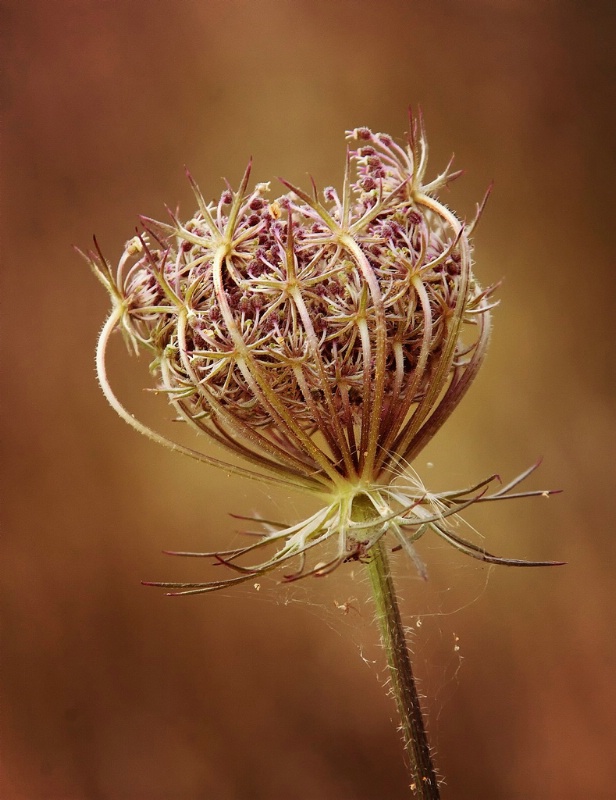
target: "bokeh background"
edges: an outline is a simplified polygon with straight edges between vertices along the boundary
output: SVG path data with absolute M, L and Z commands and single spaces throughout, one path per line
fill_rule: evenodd
M 92 351 L 109 302 L 71 244 L 87 247 L 94 231 L 111 261 L 117 258 L 140 213 L 163 218 L 165 204 L 193 209 L 182 166 L 188 165 L 209 198 L 221 191 L 223 175 L 236 184 L 251 154 L 256 181 L 280 175 L 305 185 L 309 171 L 321 186 L 341 182 L 345 130 L 363 124 L 403 137 L 408 104 L 421 105 L 427 122 L 433 176 L 454 151 L 466 177 L 453 185 L 446 201 L 469 217 L 492 179 L 496 187 L 476 236 L 477 273 L 485 285 L 505 277 L 490 356 L 468 398 L 414 467 L 433 489 L 465 485 L 495 471 L 508 478 L 544 455 L 531 486 L 564 488 L 557 497 L 481 507 L 469 515 L 491 550 L 507 556 L 565 559 L 569 566 L 550 570 L 488 569 L 428 540 L 421 549 L 432 575 L 425 585 L 402 558 L 396 564 L 445 798 L 575 800 L 616 797 L 615 570 L 614 147 L 614 3 L 595 0 L 322 0 L 17 0 L 4 4 L 3 408 L 2 603 L 0 796 L 9 800 L 315 800 L 392 800 L 409 796 L 365 582 L 355 567 L 290 590 L 272 583 L 217 595 L 174 600 L 139 585 L 141 579 L 200 579 L 206 566 L 165 557 L 162 548 L 209 549 L 236 541 L 238 524 L 228 512 L 297 519 L 307 505 L 302 498 L 273 493 L 162 451 L 130 430 L 107 406 L 95 383 Z M 161 399 L 144 394 L 147 365 L 127 356 L 119 342 L 113 347 L 112 370 L 117 390 L 130 407 L 167 431 L 169 411 Z

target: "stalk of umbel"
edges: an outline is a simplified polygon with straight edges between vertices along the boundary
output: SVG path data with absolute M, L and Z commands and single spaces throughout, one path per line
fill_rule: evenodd
M 170 212 L 167 223 L 142 217 L 140 232 L 128 242 L 115 269 L 98 248 L 83 254 L 112 299 L 112 309 L 99 338 L 96 363 L 101 388 L 114 409 L 132 427 L 161 444 L 240 477 L 307 492 L 319 500 L 319 510 L 297 524 L 256 519 L 259 529 L 245 545 L 222 551 L 173 553 L 209 559 L 232 573 L 203 583 L 155 582 L 174 595 L 202 594 L 253 579 L 283 567 L 283 582 L 325 576 L 350 561 L 364 562 L 370 574 L 415 794 L 432 799 L 439 794 L 388 563 L 388 551 L 405 553 L 423 578 L 428 572 L 414 545 L 425 534 L 434 535 L 473 558 L 492 563 L 527 567 L 557 564 L 497 557 L 460 533 L 460 512 L 472 504 L 551 492 L 516 490 L 537 464 L 503 487 L 497 474 L 466 488 L 434 493 L 425 488 L 410 466 L 454 410 L 478 373 L 489 343 L 493 287 L 483 290 L 474 276 L 471 235 L 481 212 L 467 225 L 438 199 L 438 193 L 460 174 L 448 167 L 432 181 L 425 181 L 428 149 L 421 116 L 412 118 L 405 145 L 363 127 L 350 131 L 343 188 L 305 191 L 281 179 L 285 192 L 272 200 L 269 182 L 249 188 L 250 163 L 236 191 L 229 184 L 218 199 L 208 203 L 189 174 L 198 209 L 187 222 Z M 156 390 L 166 396 L 177 418 L 229 455 L 241 457 L 240 465 L 169 440 L 136 419 L 116 397 L 107 378 L 106 353 L 110 336 L 121 329 L 130 351 L 149 353 Z

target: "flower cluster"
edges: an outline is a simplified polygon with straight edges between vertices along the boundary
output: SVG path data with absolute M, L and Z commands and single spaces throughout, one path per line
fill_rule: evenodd
M 238 581 L 270 569 L 293 557 L 302 558 L 294 578 L 312 572 L 322 575 L 345 560 L 363 555 L 388 530 L 419 563 L 410 543 L 430 528 L 472 555 L 489 560 L 493 558 L 448 530 L 446 518 L 471 502 L 503 495 L 484 496 L 485 485 L 435 496 L 409 487 L 392 489 L 392 481 L 434 435 L 466 392 L 485 355 L 490 329 L 490 290 L 482 290 L 472 272 L 471 230 L 436 198 L 437 192 L 459 174 L 447 170 L 430 183 L 424 182 L 427 150 L 422 124 L 413 119 L 405 148 L 388 136 L 362 127 L 351 132 L 343 190 L 307 193 L 282 180 L 287 192 L 273 200 L 268 183 L 248 189 L 250 164 L 237 191 L 227 188 L 216 202 L 206 202 L 190 175 L 198 209 L 185 223 L 172 214 L 169 224 L 143 218 L 143 231 L 128 243 L 115 271 L 98 251 L 86 257 L 113 299 L 114 308 L 101 337 L 98 361 L 101 384 L 111 403 L 131 425 L 162 441 L 131 418 L 113 394 L 106 378 L 104 354 L 110 332 L 119 326 L 135 348 L 151 352 L 154 373 L 180 418 L 221 446 L 251 463 L 252 469 L 232 467 L 239 474 L 296 486 L 329 497 L 327 507 L 297 526 L 275 528 L 247 548 L 212 555 L 243 573 Z M 332 561 L 305 568 L 306 550 L 336 535 L 340 544 Z M 251 549 L 273 543 L 279 546 L 274 558 L 251 568 L 237 566 L 236 559 Z M 226 583 L 220 581 L 181 588 L 202 592 Z M 220 464 L 214 458 L 187 451 L 205 462 Z

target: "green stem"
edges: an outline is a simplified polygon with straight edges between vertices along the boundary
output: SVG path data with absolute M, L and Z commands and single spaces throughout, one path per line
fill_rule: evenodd
M 382 539 L 371 548 L 368 566 L 382 642 L 386 651 L 393 693 L 401 720 L 401 728 L 410 775 L 413 796 L 426 800 L 437 800 L 441 797 L 432 761 L 419 698 L 415 683 L 409 651 L 385 548 Z

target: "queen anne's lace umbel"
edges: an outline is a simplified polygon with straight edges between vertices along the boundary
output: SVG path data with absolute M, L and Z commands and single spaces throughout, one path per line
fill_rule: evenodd
M 427 148 L 422 126 L 413 120 L 405 148 L 387 135 L 360 128 L 346 134 L 351 143 L 342 193 L 330 188 L 308 194 L 282 180 L 288 192 L 272 200 L 268 183 L 248 190 L 250 165 L 237 192 L 228 187 L 216 202 L 207 203 L 189 175 L 199 208 L 185 223 L 172 214 L 170 224 L 143 218 L 143 232 L 128 242 L 115 272 L 98 251 L 86 256 L 113 299 L 114 309 L 100 339 L 98 363 L 102 388 L 118 412 L 135 427 L 162 441 L 129 415 L 109 389 L 103 357 L 110 332 L 119 325 L 135 349 L 151 352 L 153 373 L 181 419 L 223 447 L 251 463 L 252 469 L 225 465 L 234 472 L 327 495 L 331 502 L 311 519 L 293 527 L 275 526 L 246 548 L 211 555 L 242 572 L 238 582 L 300 555 L 300 569 L 289 577 L 326 573 L 342 562 L 362 555 L 389 530 L 424 571 L 410 543 L 429 529 L 474 557 L 504 562 L 458 536 L 446 520 L 468 504 L 504 496 L 517 482 L 486 497 L 488 481 L 465 491 L 432 495 L 416 482 L 393 483 L 450 415 L 471 383 L 485 355 L 490 329 L 490 290 L 482 291 L 472 272 L 471 230 L 436 198 L 437 192 L 459 174 L 446 171 L 430 183 L 424 183 Z M 336 556 L 306 569 L 306 550 L 334 535 L 339 538 Z M 273 559 L 250 568 L 237 566 L 237 557 L 272 542 L 279 547 Z M 354 503 L 359 497 L 372 508 L 377 524 L 355 520 Z M 191 591 L 207 591 L 227 581 L 204 584 L 173 586 Z M 172 444 L 205 462 L 221 465 L 215 458 Z

